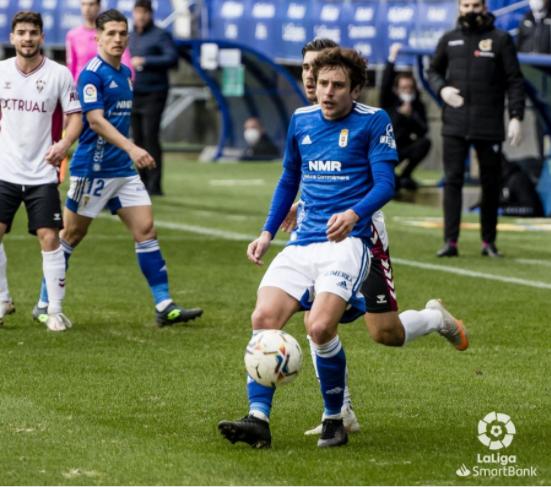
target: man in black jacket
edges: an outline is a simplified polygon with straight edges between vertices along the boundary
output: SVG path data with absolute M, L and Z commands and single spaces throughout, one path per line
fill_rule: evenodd
M 178 53 L 169 33 L 154 25 L 151 0 L 137 0 L 133 9 L 134 31 L 130 34 L 129 45 L 132 65 L 136 71 L 134 83 L 134 99 L 132 117 L 132 132 L 135 143 L 149 152 L 156 161 L 156 168 L 149 170 L 140 170 L 140 175 L 150 195 L 162 195 L 161 179 L 162 175 L 162 152 L 159 137 L 161 118 L 166 103 L 169 87 L 168 70 L 177 66 L 178 62 Z
M 419 96 L 416 81 L 411 72 L 403 72 L 397 73 L 395 69 L 395 63 L 401 47 L 400 43 L 396 43 L 391 46 L 383 75 L 380 96 L 380 106 L 387 111 L 393 124 L 399 159 L 399 163 L 406 161 L 400 175 L 397 180 L 397 186 L 413 190 L 417 189 L 418 184 L 412 177 L 413 171 L 427 155 L 431 146 L 431 142 L 426 135 L 428 130 L 427 118 L 425 107 Z
M 497 219 L 501 180 L 501 144 L 505 138 L 504 119 L 505 95 L 507 95 L 509 118 L 507 135 L 511 145 L 517 145 L 521 139 L 521 123 L 524 114 L 525 100 L 523 80 L 511 35 L 494 27 L 495 17 L 487 11 L 484 0 L 459 0 L 459 15 L 457 27 L 443 35 L 439 42 L 429 70 L 429 80 L 434 91 L 439 94 L 444 102 L 442 113 L 443 154 L 445 179 L 444 190 L 445 244 L 436 255 L 440 257 L 450 257 L 459 255 L 457 246 L 461 218 L 464 163 L 468 155 L 470 146 L 473 145 L 478 155 L 482 193 L 480 213 L 482 245 L 482 255 L 493 257 L 501 256 L 495 245 L 497 230 Z
M 519 25 L 519 31 L 517 39 L 518 52 L 551 54 L 551 13 L 549 10 L 548 0 L 529 0 L 530 9 L 524 16 Z

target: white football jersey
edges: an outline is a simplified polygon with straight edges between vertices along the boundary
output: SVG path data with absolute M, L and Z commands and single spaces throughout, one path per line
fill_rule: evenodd
M 70 113 L 82 111 L 80 105 L 71 74 L 67 68 L 45 57 L 40 65 L 32 73 L 25 74 L 19 70 L 14 57 L 0 62 L 0 180 L 21 185 L 37 185 L 58 182 L 58 170 L 44 160 L 52 143 L 60 139 L 63 126 L 63 113 Z

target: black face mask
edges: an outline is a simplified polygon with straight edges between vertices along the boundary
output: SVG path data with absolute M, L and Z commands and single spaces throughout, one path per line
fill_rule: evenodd
M 465 27 L 471 29 L 475 29 L 479 27 L 483 24 L 484 20 L 484 13 L 480 12 L 479 13 L 475 12 L 469 12 L 464 15 L 459 17 L 460 23 Z

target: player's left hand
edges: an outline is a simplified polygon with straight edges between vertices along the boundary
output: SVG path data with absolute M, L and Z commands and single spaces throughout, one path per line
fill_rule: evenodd
M 353 210 L 349 209 L 344 212 L 332 215 L 327 224 L 327 229 L 326 233 L 329 241 L 339 242 L 345 239 L 350 233 L 359 219 L 359 217 Z
M 508 125 L 507 137 L 509 142 L 512 146 L 518 146 L 522 140 L 522 125 L 520 120 L 516 118 L 511 118 Z
M 52 145 L 48 150 L 46 154 L 45 159 L 47 162 L 55 167 L 59 166 L 61 162 L 65 157 L 67 153 L 68 149 L 66 144 L 62 139 Z

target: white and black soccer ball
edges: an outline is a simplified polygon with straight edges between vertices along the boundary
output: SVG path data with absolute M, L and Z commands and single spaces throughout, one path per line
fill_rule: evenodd
M 292 336 L 285 332 L 280 330 L 265 330 L 253 336 L 248 344 L 245 353 L 245 365 L 248 373 L 253 380 L 265 386 L 274 387 L 292 382 L 297 376 L 300 370 L 302 362 L 302 351 L 300 346 L 296 340 Z

